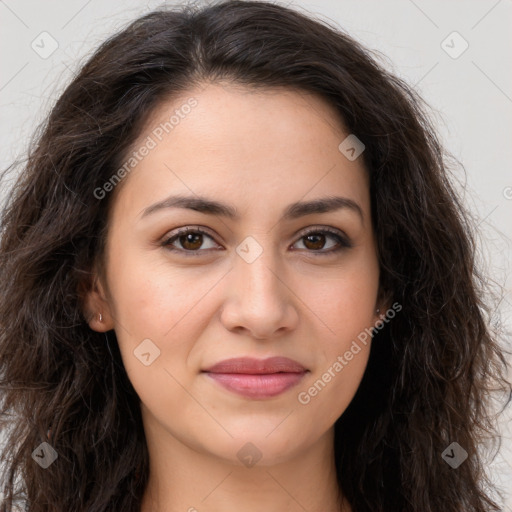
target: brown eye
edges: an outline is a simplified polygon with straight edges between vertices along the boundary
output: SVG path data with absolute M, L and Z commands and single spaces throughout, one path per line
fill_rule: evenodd
M 326 239 L 325 235 L 321 234 L 311 234 L 306 236 L 305 235 L 304 240 L 305 240 L 304 245 L 309 249 L 313 250 L 317 250 L 322 249 L 325 244 Z
M 189 233 L 179 236 L 178 239 L 182 247 L 188 250 L 196 250 L 200 248 L 203 242 L 202 237 L 204 236 L 199 233 Z
M 318 253 L 318 255 L 333 253 L 343 249 L 352 247 L 352 243 L 344 236 L 336 231 L 328 229 L 315 229 L 306 233 L 300 238 L 299 242 L 302 241 L 305 249 L 309 252 L 314 253 Z M 328 241 L 334 239 L 334 243 Z
M 211 235 L 199 228 L 191 228 L 190 227 L 179 230 L 162 242 L 162 246 L 171 251 L 180 253 L 186 256 L 197 256 L 209 249 L 217 249 L 220 247 L 215 244 L 205 248 L 204 245 L 208 240 L 214 241 Z M 298 241 L 304 244 L 304 249 L 308 252 L 319 256 L 334 253 L 343 249 L 353 247 L 349 239 L 336 231 L 328 229 L 314 229 L 304 234 Z
M 162 242 L 162 245 L 169 250 L 179 252 L 186 255 L 198 255 L 208 249 L 217 248 L 216 244 L 212 245 L 209 247 L 204 247 L 205 242 L 205 238 L 213 241 L 213 238 L 206 232 L 198 228 L 186 228 L 180 230 Z

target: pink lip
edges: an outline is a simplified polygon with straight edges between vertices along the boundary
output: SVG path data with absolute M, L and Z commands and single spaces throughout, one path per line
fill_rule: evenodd
M 279 395 L 290 388 L 298 384 L 307 372 L 305 368 L 297 362 L 285 357 L 273 357 L 263 360 L 251 358 L 234 358 L 220 362 L 205 370 L 208 376 L 229 390 L 240 395 L 252 398 L 267 398 Z

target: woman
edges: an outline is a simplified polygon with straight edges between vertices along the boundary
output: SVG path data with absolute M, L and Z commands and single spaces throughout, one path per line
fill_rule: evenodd
M 493 431 L 487 391 L 505 386 L 503 356 L 487 323 L 482 281 L 474 265 L 474 243 L 466 215 L 448 180 L 441 147 L 416 95 L 402 82 L 384 71 L 358 43 L 335 29 L 282 6 L 253 1 L 227 1 L 208 8 L 156 11 L 139 19 L 99 47 L 58 100 L 4 210 L 1 252 L 3 292 L 0 300 L 2 403 L 8 440 L 4 453 L 4 492 L 8 511 L 12 495 L 20 488 L 29 511 L 300 511 L 476 511 L 499 510 L 488 491 L 479 446 Z

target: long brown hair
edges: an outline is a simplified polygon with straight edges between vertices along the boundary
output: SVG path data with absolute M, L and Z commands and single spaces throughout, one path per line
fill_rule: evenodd
M 110 511 L 137 512 L 148 479 L 148 454 L 141 420 L 139 399 L 123 368 L 114 330 L 105 336 L 90 329 L 81 302 L 95 264 L 103 262 L 110 194 L 100 200 L 94 192 L 116 173 L 149 115 L 165 100 L 206 81 L 229 80 L 254 87 L 284 87 L 314 93 L 330 102 L 348 129 L 365 144 L 364 159 L 370 179 L 372 214 L 379 250 L 382 289 L 404 309 L 375 334 L 368 366 L 355 398 L 335 425 L 335 459 L 340 488 L 356 512 L 480 512 L 499 509 L 490 496 L 479 446 L 495 435 L 489 399 L 493 389 L 506 389 L 506 362 L 490 323 L 491 311 L 484 298 L 485 282 L 475 265 L 475 235 L 468 215 L 449 181 L 446 157 L 420 99 L 410 87 L 381 67 L 367 50 L 337 28 L 286 7 L 259 1 L 226 1 L 205 8 L 186 7 L 154 11 L 138 19 L 100 46 L 61 95 L 34 141 L 1 217 L 0 371 L 2 428 L 4 436 L 2 486 L 6 499 L 3 510 L 11 510 L 11 497 L 20 489 L 29 512 Z M 467 459 L 455 470 L 442 459 L 442 452 L 454 441 L 468 453 Z M 54 449 L 59 459 L 44 470 L 31 455 L 45 441 Z

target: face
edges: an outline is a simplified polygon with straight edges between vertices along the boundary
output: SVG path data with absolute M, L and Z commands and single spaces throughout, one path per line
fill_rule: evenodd
M 379 269 L 370 213 L 369 182 L 361 157 L 351 161 L 337 147 L 349 135 L 330 106 L 317 97 L 286 89 L 258 91 L 227 83 L 206 85 L 158 107 L 133 148 L 141 157 L 114 194 L 106 250 L 106 280 L 91 292 L 87 301 L 92 311 L 102 312 L 103 322 L 91 320 L 90 327 L 99 331 L 114 329 L 127 373 L 140 398 L 145 429 L 203 453 L 240 464 L 239 450 L 249 442 L 261 453 L 260 465 L 270 465 L 295 456 L 326 436 L 352 399 L 363 375 L 370 349 L 369 338 L 360 334 L 374 325 L 377 318 Z M 204 371 L 221 361 L 242 357 L 257 359 L 256 365 L 220 368 L 217 374 Z M 274 365 L 261 362 L 270 357 L 290 358 L 299 366 Z M 315 209 L 313 202 L 341 197 Z M 250 368 L 267 373 L 258 377 Z

